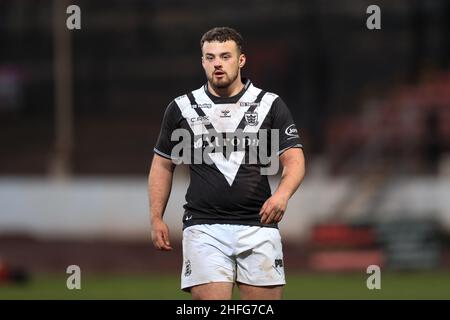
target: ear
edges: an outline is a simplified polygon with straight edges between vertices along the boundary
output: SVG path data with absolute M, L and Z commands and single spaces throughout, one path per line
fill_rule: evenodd
M 243 68 L 246 62 L 246 58 L 245 54 L 241 54 L 239 57 L 239 67 L 242 68 Z
M 202 54 L 201 59 L 201 63 L 203 68 L 205 68 L 205 60 Z

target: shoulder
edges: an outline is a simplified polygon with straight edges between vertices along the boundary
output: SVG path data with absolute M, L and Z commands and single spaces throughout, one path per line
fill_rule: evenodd
M 167 110 L 175 111 L 176 110 L 181 112 L 183 110 L 188 107 L 191 107 L 191 104 L 188 94 L 184 94 L 182 95 L 181 95 L 172 100 L 167 107 Z
M 170 101 L 166 108 L 164 112 L 164 118 L 168 121 L 172 123 L 175 123 L 179 121 L 181 116 L 182 116 L 182 104 L 180 99 L 179 99 L 181 96 Z
M 271 108 L 272 110 L 277 109 L 281 107 L 285 106 L 285 105 L 283 101 L 278 94 L 271 92 L 267 92 L 264 97 L 266 100 L 270 101 L 272 108 Z
M 190 107 L 192 105 L 196 104 L 196 100 L 195 102 L 196 97 L 200 96 L 200 95 L 204 94 L 204 90 L 202 85 L 202 87 L 181 95 L 175 98 L 173 101 L 180 109 L 182 109 L 188 106 Z
M 271 105 L 280 97 L 276 93 L 259 88 L 252 84 L 251 84 L 248 89 L 248 93 L 253 96 L 254 99 L 262 100 L 260 101 L 263 103 Z
M 261 102 L 266 104 L 266 105 L 270 106 L 270 112 L 271 116 L 276 118 L 277 117 L 282 116 L 289 113 L 290 112 L 288 107 L 282 98 L 278 94 L 271 92 L 266 92 L 263 97 Z
M 260 96 L 261 98 L 261 103 L 271 106 L 271 111 L 274 111 L 274 109 L 282 108 L 286 106 L 284 102 L 278 94 L 270 91 L 266 91 L 262 89 L 253 86 L 253 88 L 249 88 L 249 89 L 253 89 L 255 96 Z
M 180 105 L 186 102 L 186 100 L 188 100 L 187 94 L 182 94 L 184 95 L 181 95 L 172 100 L 170 104 L 169 103 L 169 107 L 170 105 L 175 106 Z

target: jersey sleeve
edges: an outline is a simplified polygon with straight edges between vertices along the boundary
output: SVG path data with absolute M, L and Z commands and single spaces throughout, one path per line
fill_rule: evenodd
M 294 122 L 291 114 L 288 108 L 282 99 L 279 97 L 273 102 L 272 109 L 272 129 L 279 129 L 279 146 L 278 155 L 281 155 L 282 153 L 290 148 L 296 147 L 301 148 L 303 147 L 299 136 L 298 131 Z
M 168 159 L 172 159 L 171 155 L 173 147 L 176 145 L 177 141 L 171 141 L 171 136 L 173 131 L 178 128 L 180 112 L 178 107 L 174 100 L 167 107 L 164 114 L 159 135 L 156 144 L 154 148 L 154 152 L 163 157 Z

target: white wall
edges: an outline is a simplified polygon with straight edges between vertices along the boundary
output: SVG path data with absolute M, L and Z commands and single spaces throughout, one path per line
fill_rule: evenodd
M 129 238 L 150 239 L 146 178 L 78 178 L 66 181 L 56 181 L 43 178 L 28 178 L 0 177 L 0 233 L 9 232 L 25 232 L 40 236 L 62 237 Z M 301 240 L 307 236 L 309 228 L 314 222 L 333 217 L 338 206 L 349 193 L 356 192 L 358 187 L 351 178 L 331 179 L 319 176 L 308 176 L 301 188 L 290 201 L 285 217 L 280 226 L 283 236 L 292 240 Z M 403 178 L 389 186 L 389 191 L 378 209 L 380 218 L 390 217 L 401 214 L 417 216 L 435 213 L 438 219 L 450 230 L 450 179 L 412 178 Z M 172 237 L 179 237 L 181 232 L 184 197 L 188 182 L 184 177 L 185 172 L 176 173 L 170 200 L 166 212 L 165 218 L 170 228 Z M 270 178 L 272 188 L 276 185 L 276 178 Z

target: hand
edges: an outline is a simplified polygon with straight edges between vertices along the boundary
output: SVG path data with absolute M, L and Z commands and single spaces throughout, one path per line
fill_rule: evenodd
M 266 200 L 261 209 L 259 214 L 261 217 L 261 223 L 265 224 L 276 223 L 280 222 L 282 219 L 287 206 L 288 198 L 276 193 Z
M 170 245 L 169 236 L 169 231 L 168 227 L 165 222 L 161 219 L 153 219 L 151 223 L 151 233 L 152 241 L 156 249 L 164 251 L 169 251 L 173 249 Z

